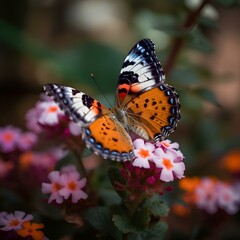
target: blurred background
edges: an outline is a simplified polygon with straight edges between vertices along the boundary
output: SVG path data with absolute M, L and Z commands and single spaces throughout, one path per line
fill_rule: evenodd
M 93 73 L 97 83 L 110 102 L 114 104 L 116 82 L 124 59 L 131 47 L 142 38 L 150 38 L 155 42 L 157 54 L 166 72 L 166 81 L 176 89 L 180 96 L 182 118 L 176 131 L 170 138 L 180 144 L 180 149 L 185 154 L 186 176 L 203 176 L 208 175 L 215 176 L 221 179 L 232 179 L 232 175 L 222 166 L 221 161 L 236 152 L 234 158 L 240 164 L 240 30 L 240 2 L 235 0 L 187 0 L 183 1 L 177 0 L 164 1 L 152 0 L 147 1 L 125 0 L 25 0 L 18 1 L 7 0 L 1 0 L 0 7 L 0 127 L 11 124 L 25 129 L 25 114 L 28 109 L 32 108 L 42 92 L 42 85 L 51 82 L 73 86 L 104 102 L 104 98 L 91 78 Z M 233 215 L 231 223 L 234 227 L 240 224 L 239 217 Z

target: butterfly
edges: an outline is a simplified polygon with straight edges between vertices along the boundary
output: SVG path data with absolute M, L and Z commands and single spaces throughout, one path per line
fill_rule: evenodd
M 82 126 L 82 137 L 87 147 L 94 151 L 94 153 L 101 156 L 105 159 L 109 159 L 121 161 L 133 160 L 134 156 L 132 139 L 129 134 L 132 132 L 147 141 L 159 141 L 163 140 L 171 133 L 175 130 L 180 117 L 180 105 L 178 95 L 173 88 L 165 82 L 165 76 L 161 65 L 155 53 L 155 44 L 149 39 L 143 39 L 135 44 L 128 54 L 123 63 L 118 80 L 116 95 L 116 104 L 114 108 L 109 109 L 95 99 L 80 91 L 70 87 L 54 84 L 48 84 L 44 86 L 44 90 L 49 96 L 53 96 L 54 100 L 71 120 Z

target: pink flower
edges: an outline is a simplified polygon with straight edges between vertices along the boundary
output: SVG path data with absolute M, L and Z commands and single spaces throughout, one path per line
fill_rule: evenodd
M 217 196 L 218 196 L 217 200 L 219 207 L 223 209 L 229 214 L 234 214 L 239 210 L 240 198 L 240 194 L 234 186 L 232 186 L 229 184 L 221 182 L 216 183 L 216 187 L 215 191 Z
M 200 209 L 204 209 L 205 210 L 209 213 L 212 214 L 216 212 L 218 208 L 217 199 L 218 197 L 216 193 L 216 180 L 211 179 L 211 178 L 206 177 L 202 179 L 201 178 L 200 184 L 196 187 L 195 192 L 196 200 L 196 204 Z
M 26 119 L 26 125 L 28 129 L 37 133 L 40 133 L 42 130 L 42 128 L 38 121 L 40 115 L 42 111 L 41 109 L 37 108 L 37 104 L 36 103 L 36 107 L 31 109 L 27 112 L 25 117 Z
M 84 188 L 86 184 L 86 178 L 79 180 L 80 178 L 80 174 L 76 171 L 72 171 L 74 172 L 64 173 L 62 175 L 62 179 L 64 186 L 60 191 L 59 189 L 59 194 L 66 199 L 68 199 L 71 194 L 72 196 L 72 202 L 75 203 L 79 201 L 81 199 L 85 199 L 89 196 L 83 191 L 82 192 L 82 188 Z
M 179 144 L 175 142 L 173 143 L 171 143 L 171 141 L 167 139 L 164 140 L 156 143 L 157 148 L 158 147 L 162 147 L 164 149 L 162 150 L 171 149 L 177 149 L 179 148 Z
M 68 125 L 69 131 L 71 134 L 71 135 L 75 136 L 79 136 L 82 132 L 82 131 L 81 127 L 77 124 L 71 121 L 70 121 Z
M 133 166 L 141 167 L 146 168 L 150 168 L 149 160 L 150 161 L 152 161 L 153 157 L 154 157 L 153 152 L 155 149 L 154 144 L 147 142 L 145 144 L 143 139 L 137 139 L 133 141 L 135 158 L 133 162 Z
M 49 173 L 48 177 L 50 181 L 50 183 L 42 183 L 42 192 L 45 194 L 50 194 L 50 196 L 48 200 L 48 203 L 50 203 L 54 200 L 59 204 L 63 203 L 64 198 L 59 194 L 59 192 L 64 186 L 64 184 L 61 176 L 59 171 L 53 171 Z
M 185 167 L 184 163 L 180 161 L 176 161 L 177 155 L 172 151 L 166 150 L 166 152 L 163 151 L 162 148 L 157 148 L 154 153 L 155 153 L 154 162 L 155 163 L 157 167 L 162 169 L 160 176 L 160 178 L 161 180 L 166 182 L 173 181 L 175 177 L 179 179 L 183 178 L 184 176 Z
M 15 128 L 15 127 L 8 125 L 10 126 L 3 127 L 5 128 L 0 128 L 0 150 L 5 153 L 11 152 L 11 151 L 15 150 L 18 140 L 19 137 L 21 132 L 19 128 Z
M 59 123 L 59 116 L 64 115 L 63 111 L 61 110 L 57 104 L 53 101 L 48 101 L 50 102 L 40 102 L 38 105 L 39 108 L 43 110 L 42 111 L 40 115 L 38 120 L 40 124 L 45 125 L 53 126 Z
M 27 133 L 22 133 L 18 139 L 17 144 L 19 149 L 23 151 L 28 150 L 34 146 L 32 145 L 35 145 L 38 139 L 37 135 L 31 132 L 25 132 Z
M 28 128 L 33 131 L 38 133 L 42 131 L 43 127 L 40 125 L 49 126 L 54 126 L 58 124 L 61 116 L 64 116 L 63 110 L 62 112 L 59 107 L 53 100 L 53 99 L 44 95 L 45 96 L 41 97 L 41 100 L 36 103 L 35 107 L 29 110 L 26 115 L 26 123 Z
M 13 213 L 7 214 L 9 213 L 4 212 L 0 214 L 0 225 L 4 226 L 0 228 L 0 230 L 4 231 L 17 230 L 21 229 L 24 222 L 29 221 L 33 219 L 33 216 L 25 213 L 25 212 L 20 211 L 16 211 Z
M 51 194 L 49 199 L 48 201 L 49 203 L 53 201 L 55 199 L 58 204 L 63 203 L 63 199 L 68 199 L 71 195 L 72 197 L 72 202 L 75 203 L 79 201 L 81 199 L 85 199 L 89 196 L 82 190 L 86 185 L 86 178 L 80 179 L 80 175 L 74 166 L 75 165 L 70 165 L 66 167 L 64 167 L 59 171 L 54 171 L 50 173 L 48 177 L 51 182 L 52 183 L 42 183 L 42 192 L 46 194 Z

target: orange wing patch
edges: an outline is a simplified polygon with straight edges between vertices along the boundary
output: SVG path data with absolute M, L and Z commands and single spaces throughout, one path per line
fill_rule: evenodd
M 96 154 L 101 155 L 104 159 L 108 158 L 112 160 L 122 161 L 131 160 L 133 159 L 134 155 L 132 150 L 133 148 L 131 139 L 125 129 L 109 114 L 108 115 L 104 115 L 92 122 L 88 128 L 84 128 L 83 137 L 88 147 L 93 150 Z
M 178 96 L 172 87 L 164 83 L 157 87 L 149 90 L 141 94 L 133 99 L 127 104 L 127 108 L 139 119 L 143 127 L 146 131 L 150 139 L 162 140 L 168 136 L 172 132 L 175 130 L 177 123 L 180 118 L 180 114 L 179 112 L 180 106 Z

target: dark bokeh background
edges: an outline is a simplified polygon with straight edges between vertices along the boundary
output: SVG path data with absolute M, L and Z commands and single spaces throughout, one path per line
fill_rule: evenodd
M 240 19 L 239 1 L 229 1 L 219 0 L 202 2 L 210 2 L 199 12 L 194 12 L 198 8 L 197 1 L 181 1 L 177 0 L 165 1 L 152 0 L 148 1 L 74 0 L 0 0 L 0 127 L 10 124 L 25 128 L 25 112 L 33 106 L 38 99 L 44 84 L 52 82 L 73 86 L 102 101 L 103 97 L 90 76 L 93 72 L 97 83 L 108 99 L 113 105 L 117 77 L 126 54 L 136 41 L 146 37 L 150 38 L 155 42 L 157 54 L 167 74 L 167 82 L 175 87 L 180 96 L 182 117 L 177 130 L 170 139 L 179 142 L 180 147 L 186 158 L 186 176 L 193 176 L 213 175 L 223 179 L 229 179 L 228 173 L 219 167 L 219 163 L 224 156 L 235 149 L 239 149 L 240 131 L 240 31 L 239 25 Z

